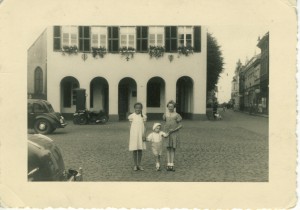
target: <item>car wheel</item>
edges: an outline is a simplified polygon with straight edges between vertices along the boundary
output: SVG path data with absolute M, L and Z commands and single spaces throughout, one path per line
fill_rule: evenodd
M 87 124 L 87 120 L 86 116 L 80 116 L 78 119 L 78 124 L 82 125 Z
M 103 118 L 102 116 L 101 122 L 105 124 L 108 120 L 108 117 L 104 116 Z
M 34 127 L 34 129 L 36 133 L 45 134 L 46 134 L 50 133 L 54 131 L 49 121 L 44 119 L 39 119 L 35 122 Z

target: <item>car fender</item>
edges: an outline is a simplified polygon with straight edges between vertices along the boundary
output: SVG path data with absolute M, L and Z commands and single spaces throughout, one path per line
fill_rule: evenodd
M 35 121 L 37 121 L 39 119 L 43 119 L 48 120 L 53 126 L 54 124 L 56 128 L 59 123 L 60 122 L 58 122 L 52 118 L 46 115 L 40 115 L 36 117 Z

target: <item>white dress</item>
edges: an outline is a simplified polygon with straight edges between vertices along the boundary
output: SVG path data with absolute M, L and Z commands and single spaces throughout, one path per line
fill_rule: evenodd
M 147 117 L 144 113 L 142 118 L 141 114 L 132 113 L 132 114 L 128 116 L 128 118 L 131 123 L 130 133 L 129 144 L 129 151 L 138 150 L 145 150 L 146 148 L 146 144 L 142 139 L 145 133 L 145 128 L 144 123 L 147 119 Z

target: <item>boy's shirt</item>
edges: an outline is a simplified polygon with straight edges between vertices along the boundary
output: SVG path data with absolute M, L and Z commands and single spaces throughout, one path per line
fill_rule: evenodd
M 146 139 L 147 141 L 154 142 L 160 142 L 162 141 L 162 137 L 167 137 L 167 134 L 165 132 L 161 131 L 159 133 L 153 132 L 148 135 Z

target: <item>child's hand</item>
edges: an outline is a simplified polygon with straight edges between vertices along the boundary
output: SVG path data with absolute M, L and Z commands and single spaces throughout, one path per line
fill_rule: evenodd
M 167 137 L 171 134 L 170 133 L 171 132 L 166 133 L 165 137 Z

